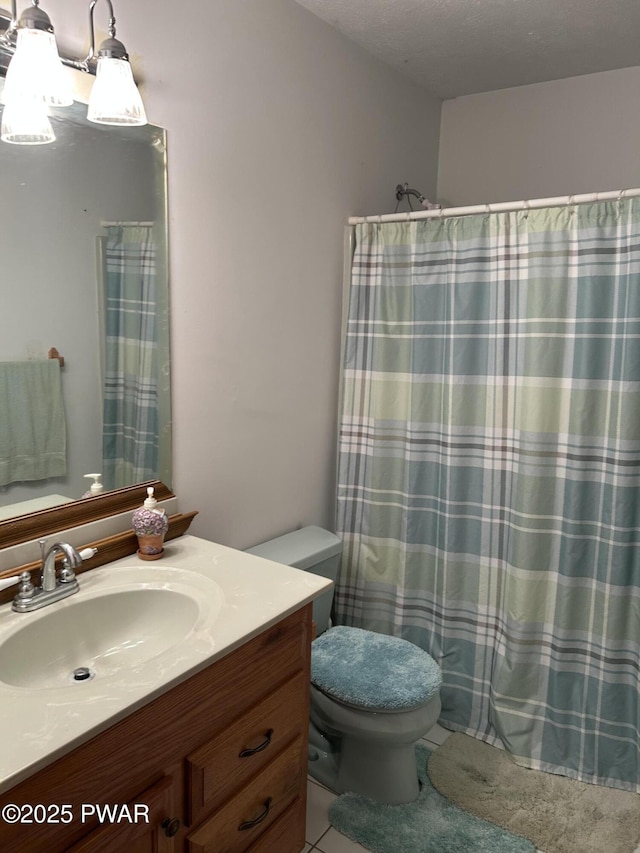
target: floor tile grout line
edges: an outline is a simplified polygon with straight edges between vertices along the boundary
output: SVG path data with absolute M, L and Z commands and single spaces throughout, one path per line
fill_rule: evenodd
M 332 828 L 331 823 L 329 826 L 322 834 L 313 845 L 312 850 L 315 850 L 317 846 L 327 834 L 330 830 Z M 311 851 L 308 852 L 311 853 Z
M 320 835 L 316 840 L 312 842 L 306 839 L 305 840 L 305 844 L 309 844 L 313 849 L 319 844 L 322 839 L 332 827 L 330 824 Z

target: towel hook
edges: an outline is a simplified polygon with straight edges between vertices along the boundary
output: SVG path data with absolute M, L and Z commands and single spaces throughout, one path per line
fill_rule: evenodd
M 59 363 L 61 368 L 64 366 L 65 359 L 64 358 L 55 347 L 51 347 L 48 352 L 48 359 L 52 360 L 53 359 L 57 359 Z

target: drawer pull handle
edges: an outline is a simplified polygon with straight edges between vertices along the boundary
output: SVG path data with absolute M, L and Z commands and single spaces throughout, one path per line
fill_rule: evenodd
M 164 830 L 167 837 L 172 837 L 176 835 L 180 829 L 181 823 L 177 817 L 172 819 L 168 818 L 162 822 L 161 826 Z
M 244 821 L 239 825 L 238 830 L 241 831 L 248 830 L 254 827 L 263 821 L 269 813 L 272 801 L 270 796 L 265 802 L 263 811 L 257 818 L 248 821 Z
M 266 749 L 270 745 L 274 730 L 270 728 L 266 733 L 265 740 L 255 748 L 249 748 L 241 750 L 238 756 L 242 758 L 249 757 Z

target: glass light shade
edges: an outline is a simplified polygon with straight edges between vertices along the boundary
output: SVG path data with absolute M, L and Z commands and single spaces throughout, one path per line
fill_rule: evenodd
M 90 96 L 87 116 L 90 121 L 112 125 L 145 125 L 147 120 L 142 100 L 135 83 L 130 64 L 127 60 L 103 56 L 98 59 L 95 81 Z
M 25 145 L 34 145 L 52 143 L 56 138 L 49 120 L 44 102 L 31 99 L 23 99 L 16 101 L 12 101 L 3 108 L 0 132 L 0 139 L 4 142 Z
M 16 51 L 8 66 L 2 100 L 6 103 L 14 103 L 18 100 L 33 99 L 40 101 L 49 106 L 66 106 L 74 102 L 63 66 L 59 58 L 54 33 L 26 27 L 18 30 Z

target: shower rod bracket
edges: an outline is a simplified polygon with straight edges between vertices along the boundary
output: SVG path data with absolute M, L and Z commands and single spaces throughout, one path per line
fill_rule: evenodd
M 397 185 L 395 191 L 395 196 L 398 203 L 395 212 L 397 212 L 398 207 L 403 198 L 406 197 L 411 211 L 413 211 L 413 207 L 411 203 L 411 196 L 415 197 L 423 208 L 430 210 L 440 209 L 441 205 L 432 203 L 421 193 L 417 190 L 409 187 L 407 183 Z

